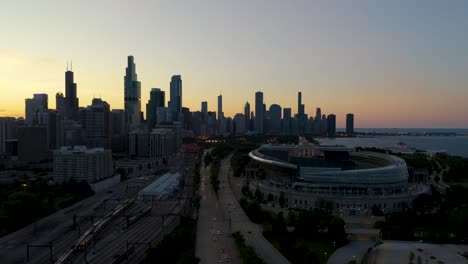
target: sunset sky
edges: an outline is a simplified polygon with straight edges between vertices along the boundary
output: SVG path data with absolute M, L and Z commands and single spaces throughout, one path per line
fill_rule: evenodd
M 468 1 L 393 0 L 383 1 L 242 0 L 126 1 L 107 0 L 55 1 L 3 1 L 0 8 L 0 116 L 24 116 L 24 100 L 36 93 L 49 93 L 49 108 L 55 108 L 55 93 L 64 91 L 64 75 L 67 60 L 72 60 L 81 106 L 90 105 L 93 97 L 100 97 L 110 103 L 112 108 L 123 108 L 124 78 L 127 56 L 134 55 L 138 77 L 142 85 L 142 111 L 145 107 L 152 87 L 162 88 L 169 99 L 169 82 L 172 75 L 181 73 L 183 81 L 183 105 L 194 111 L 200 110 L 201 101 L 208 101 L 209 110 L 216 111 L 216 97 L 222 93 L 225 116 L 230 116 L 243 111 L 244 102 L 249 101 L 253 110 L 255 91 L 263 91 L 267 108 L 274 103 L 297 110 L 297 92 L 302 91 L 307 114 L 315 115 L 315 107 L 321 107 L 323 113 L 337 115 L 338 127 L 343 127 L 346 113 L 354 112 L 357 127 L 428 127 L 468 128 Z

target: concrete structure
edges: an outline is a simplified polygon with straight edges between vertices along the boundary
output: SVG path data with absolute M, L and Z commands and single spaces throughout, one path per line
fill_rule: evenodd
M 146 118 L 149 130 L 153 129 L 155 125 L 156 125 L 158 120 L 157 115 L 157 109 L 161 107 L 164 108 L 165 106 L 165 92 L 158 88 L 152 88 L 150 92 L 150 98 L 146 106 L 146 112 L 147 118 Z
M 126 75 L 124 77 L 124 102 L 125 113 L 126 119 L 125 117 L 126 130 L 127 132 L 140 126 L 141 116 L 141 84 L 138 80 L 136 72 L 136 67 L 133 56 L 128 56 L 126 71 Z
M 48 95 L 46 94 L 34 94 L 32 98 L 25 99 L 25 110 L 26 124 L 29 125 L 34 125 L 39 123 L 39 119 L 38 115 L 41 113 L 47 112 L 48 110 Z
M 328 210 L 338 215 L 370 215 L 372 206 L 377 206 L 385 212 L 399 212 L 406 206 L 412 207 L 412 200 L 420 194 L 430 190 L 428 183 L 410 183 L 408 176 L 408 172 L 405 161 L 395 156 L 369 152 L 355 152 L 348 148 L 335 146 L 313 146 L 303 139 L 299 145 L 264 145 L 250 153 L 254 167 L 250 166 L 246 169 L 247 176 L 251 178 L 251 188 L 260 188 L 266 198 L 271 193 L 275 198 L 277 204 L 280 192 L 284 192 L 286 199 L 286 207 L 294 208 L 311 209 L 319 208 Z
M 183 180 L 180 173 L 166 173 L 153 182 L 138 193 L 138 199 L 144 203 L 150 203 L 154 201 L 160 200 L 164 200 L 170 197 L 180 188 L 183 183 Z
M 53 162 L 54 178 L 55 182 L 65 182 L 74 179 L 77 181 L 85 181 L 89 183 L 94 183 L 110 177 L 113 175 L 113 171 L 112 154 L 110 150 L 105 150 L 102 148 L 93 148 L 89 149 L 83 146 L 77 146 L 73 147 L 63 147 L 59 150 L 54 151 L 54 158 Z
M 87 144 L 86 145 L 91 148 L 98 147 L 107 149 L 111 149 L 112 125 L 112 118 L 109 104 L 105 101 L 96 98 L 92 100 L 92 104 L 86 108 L 82 109 L 80 114 L 81 116 L 81 122 L 84 132 Z
M 348 113 L 346 116 L 346 132 L 347 136 L 353 136 L 354 134 L 354 115 L 352 113 Z
M 260 134 L 264 133 L 264 113 L 265 113 L 263 101 L 263 93 L 259 91 L 255 93 L 255 132 L 259 133 Z

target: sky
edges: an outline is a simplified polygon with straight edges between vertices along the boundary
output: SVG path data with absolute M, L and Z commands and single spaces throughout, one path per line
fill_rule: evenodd
M 64 91 L 64 80 L 67 61 L 72 61 L 81 106 L 90 105 L 92 98 L 99 97 L 108 102 L 113 109 L 123 109 L 124 75 L 128 55 L 133 55 L 142 89 L 142 108 L 144 112 L 151 88 L 161 88 L 169 99 L 169 83 L 172 75 L 181 73 L 183 81 L 183 105 L 194 111 L 200 110 L 201 101 L 208 101 L 209 111 L 217 111 L 217 95 L 223 94 L 223 111 L 227 117 L 243 111 L 244 103 L 249 101 L 253 111 L 255 91 L 263 91 L 267 108 L 273 103 L 292 108 L 293 113 L 297 113 L 297 92 L 301 90 L 306 113 L 315 117 L 315 107 L 321 107 L 323 113 L 337 115 L 337 127 L 344 127 L 346 113 L 355 113 L 355 127 L 383 127 L 468 128 L 468 1 L 459 0 L 443 1 L 421 0 L 355 1 L 341 0 L 305 1 L 263 0 L 205 0 L 129 1 L 111 0 L 89 1 L 16 0 L 2 2 L 0 12 L 0 116 L 24 116 L 24 100 L 36 93 L 49 93 L 49 108 L 55 108 L 55 93 Z

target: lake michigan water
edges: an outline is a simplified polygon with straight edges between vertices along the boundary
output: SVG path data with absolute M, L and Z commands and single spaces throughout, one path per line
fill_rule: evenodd
M 394 136 L 357 137 L 351 138 L 319 139 L 320 144 L 333 144 L 344 145 L 350 147 L 375 147 L 379 148 L 394 147 L 397 143 L 402 142 L 409 146 L 418 149 L 433 151 L 446 151 L 448 155 L 460 156 L 468 158 L 468 129 L 364 129 L 356 129 L 357 132 L 373 132 L 388 133 L 392 132 L 403 133 L 452 133 L 456 133 L 460 136 L 410 136 L 406 135 Z

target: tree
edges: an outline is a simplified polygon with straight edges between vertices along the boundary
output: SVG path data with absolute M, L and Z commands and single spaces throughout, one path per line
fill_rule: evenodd
M 382 216 L 384 215 L 382 210 L 375 204 L 372 207 L 372 215 L 377 216 Z
M 270 192 L 267 197 L 267 201 L 270 202 L 272 202 L 274 199 L 274 197 Z
M 281 208 L 284 208 L 285 204 L 285 194 L 282 190 L 280 193 L 280 195 L 278 201 Z
M 338 217 L 333 217 L 330 222 L 328 228 L 328 233 L 333 240 L 338 242 L 339 241 L 341 242 L 346 240 L 346 233 L 344 228 L 345 224 L 344 220 Z
M 260 191 L 258 187 L 257 187 L 255 191 L 254 198 L 260 203 L 264 202 L 263 201 L 263 195 L 261 191 Z
M 286 223 L 283 214 L 283 212 L 279 212 L 277 216 L 273 219 L 272 228 L 272 232 L 276 234 L 282 234 L 286 233 Z

